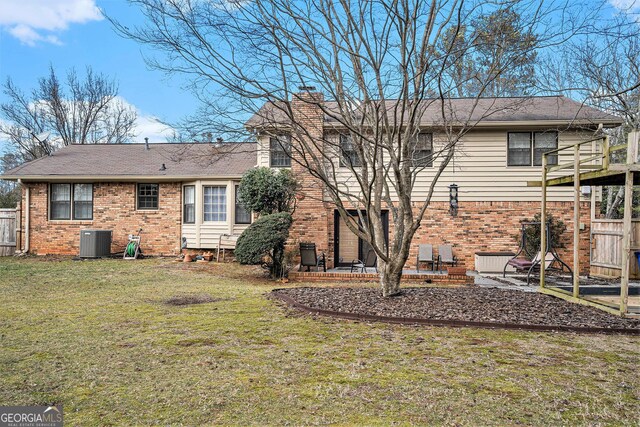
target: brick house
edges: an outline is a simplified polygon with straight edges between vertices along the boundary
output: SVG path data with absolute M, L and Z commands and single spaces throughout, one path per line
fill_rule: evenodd
M 290 157 L 297 155 L 286 147 L 295 142 L 288 123 L 271 104 L 266 104 L 245 125 L 256 136 L 257 143 L 229 144 L 219 147 L 213 144 L 160 144 L 82 145 L 65 147 L 49 157 L 32 161 L 7 172 L 2 179 L 19 180 L 23 190 L 18 250 L 39 254 L 78 254 L 80 229 L 113 229 L 113 252 L 122 251 L 128 234 L 143 227 L 143 248 L 148 254 L 171 255 L 178 253 L 182 236 L 186 237 L 189 249 L 214 248 L 221 233 L 240 234 L 251 221 L 251 215 L 237 203 L 236 188 L 243 173 L 253 167 L 291 168 L 303 185 L 290 241 L 312 241 L 327 254 L 328 266 L 338 266 L 362 257 L 364 244 L 346 226 L 320 184 Z M 475 118 L 476 124 L 460 141 L 460 154 L 441 176 L 422 225 L 415 236 L 407 267 L 414 268 L 417 243 L 452 244 L 455 253 L 467 268 L 473 268 L 475 251 L 515 251 L 520 220 L 533 217 L 540 209 L 540 189 L 527 186 L 528 181 L 541 180 L 540 152 L 588 139 L 599 126 L 612 127 L 621 125 L 620 119 L 563 97 L 536 97 L 532 98 L 488 98 L 480 100 L 479 112 L 493 111 Z M 321 94 L 303 92 L 290 103 L 292 110 L 303 117 L 306 134 L 319 140 L 334 138 L 342 143 L 341 130 L 319 106 L 333 108 L 332 102 L 323 100 Z M 555 188 L 549 194 L 548 211 L 566 223 L 568 237 L 572 231 L 573 189 Z M 437 107 L 424 113 L 420 124 L 424 129 L 422 153 L 429 158 L 443 142 L 436 119 Z M 583 197 L 581 224 L 581 266 L 588 268 L 590 214 L 600 194 Z M 429 164 L 419 174 L 413 191 L 416 200 L 425 195 L 436 168 Z M 449 215 L 449 185 L 454 182 L 459 186 L 459 209 L 456 217 Z M 451 100 L 453 112 L 469 110 L 469 100 Z M 349 171 L 336 163 L 336 173 L 346 182 L 350 181 Z M 388 235 L 393 236 L 393 225 L 385 213 L 383 219 L 388 225 Z M 570 241 L 564 253 L 568 254 L 572 249 Z
M 467 268 L 474 269 L 475 252 L 494 251 L 517 251 L 521 220 L 531 218 L 540 211 L 541 188 L 528 186 L 528 181 L 539 181 L 541 177 L 541 152 L 591 139 L 598 127 L 618 127 L 622 122 L 619 118 L 561 96 L 525 98 L 483 98 L 474 106 L 474 99 L 451 99 L 445 105 L 452 116 L 466 118 L 474 127 L 459 141 L 460 151 L 438 180 L 432 200 L 421 225 L 414 237 L 406 268 L 415 268 L 418 243 L 443 244 L 451 244 L 457 256 Z M 364 259 L 366 244 L 349 230 L 320 183 L 295 161 L 301 150 L 296 150 L 296 136 L 314 139 L 324 154 L 339 147 L 329 160 L 336 176 L 335 181 L 347 191 L 358 187 L 353 180 L 353 174 L 340 157 L 349 155 L 348 138 L 343 138 L 347 130 L 332 116 L 339 108 L 334 101 L 324 101 L 322 94 L 307 91 L 297 94 L 288 106 L 303 130 L 293 132 L 281 105 L 265 104 L 245 125 L 258 136 L 258 166 L 289 168 L 302 180 L 304 198 L 299 202 L 291 235 L 294 241 L 315 242 L 319 250 L 326 252 L 329 266 L 349 265 L 353 259 Z M 418 148 L 430 162 L 418 173 L 412 195 L 414 201 L 427 196 L 437 165 L 431 156 L 445 144 L 440 103 L 436 101 L 428 104 L 421 116 Z M 556 188 L 548 194 L 548 211 L 567 225 L 566 249 L 560 251 L 561 257 L 571 265 L 573 218 L 573 188 Z M 583 272 L 589 269 L 589 226 L 601 193 L 594 189 L 594 194 L 584 194 L 582 198 L 580 229 L 581 240 L 580 259 Z M 452 182 L 459 186 L 459 208 L 456 217 L 449 214 L 449 186 Z M 388 212 L 382 212 L 388 239 L 393 237 L 393 226 Z M 565 162 L 571 160 L 563 154 L 556 161 Z M 363 206 L 352 206 L 354 215 Z M 588 148 L 580 155 L 589 155 Z
M 216 145 L 207 143 L 193 144 L 160 144 L 76 145 L 64 147 L 50 156 L 29 162 L 7 172 L 2 178 L 20 181 L 22 187 L 21 218 L 16 250 L 38 254 L 54 254 L 77 255 L 79 251 L 79 234 L 82 229 L 112 229 L 112 253 L 121 252 L 126 246 L 128 235 L 142 228 L 142 247 L 145 253 L 157 255 L 174 255 L 180 252 L 182 236 L 186 237 L 189 248 L 215 248 L 220 234 L 239 234 L 250 224 L 252 217 L 236 200 L 236 190 L 243 173 L 256 165 L 256 143 L 249 143 Z

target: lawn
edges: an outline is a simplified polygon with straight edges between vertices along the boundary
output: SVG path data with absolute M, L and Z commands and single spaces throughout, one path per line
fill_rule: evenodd
M 280 285 L 258 278 L 258 270 L 233 264 L 186 265 L 156 258 L 142 261 L 85 261 L 0 258 L 0 405 L 64 404 L 66 425 L 390 425 L 637 425 L 640 418 L 640 337 L 425 327 L 358 323 L 297 315 L 264 297 L 267 292 Z M 211 295 L 213 302 L 178 306 L 165 303 L 175 296 Z

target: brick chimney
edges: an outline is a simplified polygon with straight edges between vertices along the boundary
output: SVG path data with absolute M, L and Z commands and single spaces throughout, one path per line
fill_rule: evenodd
M 302 187 L 299 191 L 299 197 L 294 217 L 295 221 L 291 231 L 291 238 L 303 242 L 311 242 L 316 243 L 318 253 L 323 252 L 327 255 L 328 264 L 332 265 L 333 251 L 333 242 L 330 238 L 328 230 L 333 230 L 332 222 L 330 225 L 329 220 L 333 221 L 331 203 L 323 202 L 324 186 L 322 182 L 311 176 L 308 170 L 295 161 L 296 156 L 300 156 L 295 149 L 296 145 L 300 148 L 301 140 L 306 140 L 307 147 L 312 147 L 317 154 L 323 149 L 324 119 L 324 114 L 321 107 L 324 101 L 323 94 L 316 91 L 315 87 L 303 86 L 293 97 L 291 105 L 295 121 L 292 132 L 293 157 L 292 170 Z

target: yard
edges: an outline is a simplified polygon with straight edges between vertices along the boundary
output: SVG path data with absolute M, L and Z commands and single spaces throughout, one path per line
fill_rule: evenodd
M 0 405 L 63 404 L 68 425 L 213 425 L 287 424 L 300 425 L 330 424 L 349 425 L 498 425 L 601 424 L 637 425 L 640 414 L 640 379 L 637 372 L 640 355 L 640 338 L 635 336 L 529 332 L 465 328 L 461 329 L 373 324 L 310 317 L 292 313 L 264 297 L 277 284 L 256 278 L 259 271 L 233 264 L 182 264 L 160 259 L 126 262 L 118 260 L 77 262 L 68 260 L 0 258 Z M 186 305 L 167 304 L 174 297 L 212 296 L 212 302 Z

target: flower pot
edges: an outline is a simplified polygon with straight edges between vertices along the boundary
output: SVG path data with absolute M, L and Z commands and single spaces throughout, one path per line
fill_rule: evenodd
M 193 257 L 189 254 L 185 254 L 184 259 L 183 261 L 186 262 L 191 262 L 193 261 Z

